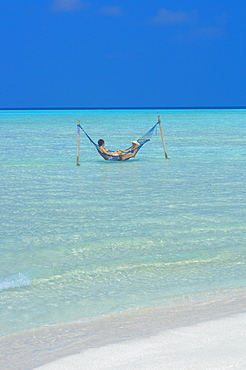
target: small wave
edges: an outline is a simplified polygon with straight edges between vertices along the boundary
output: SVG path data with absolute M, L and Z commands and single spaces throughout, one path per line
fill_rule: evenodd
M 0 291 L 8 289 L 30 285 L 31 281 L 29 278 L 22 273 L 18 272 L 20 273 L 13 274 L 8 276 L 1 279 L 0 280 Z

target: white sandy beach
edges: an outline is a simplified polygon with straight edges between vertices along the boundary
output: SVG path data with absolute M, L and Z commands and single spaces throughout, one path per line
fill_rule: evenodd
M 102 316 L 86 322 L 76 322 L 53 326 L 46 326 L 35 330 L 18 333 L 0 339 L 0 368 L 11 370 L 28 370 L 32 369 L 53 370 L 67 370 L 81 369 L 85 370 L 114 369 L 120 369 L 133 370 L 137 369 L 198 370 L 209 370 L 246 369 L 246 336 L 245 289 L 230 291 L 219 297 L 209 298 L 199 301 L 186 302 L 160 307 L 148 307 L 136 310 L 122 312 L 107 316 Z
M 237 315 L 221 319 L 213 320 L 190 326 L 172 329 L 165 331 L 158 335 L 148 337 L 143 339 L 124 341 L 119 343 L 86 350 L 78 354 L 66 357 L 37 368 L 40 370 L 70 370 L 79 369 L 88 370 L 111 369 L 125 369 L 129 370 L 142 369 L 155 370 L 160 369 L 177 370 L 211 370 L 246 369 L 246 314 L 237 314 Z
M 246 368 L 244 350 L 245 346 L 246 270 L 245 237 L 246 233 L 246 199 L 244 190 L 246 169 L 245 124 L 246 109 L 173 109 L 167 110 L 143 109 L 101 110 L 13 110 L 1 112 L 3 134 L 1 140 L 1 219 L 1 242 L 0 256 L 3 262 L 0 277 L 0 370 L 30 370 L 40 367 L 66 369 L 159 369 L 215 369 Z M 104 138 L 109 149 L 127 148 L 128 143 L 154 126 L 158 114 L 162 117 L 170 161 L 165 158 L 159 133 L 133 161 L 112 164 L 102 159 L 84 136 L 81 136 L 81 166 L 76 166 L 76 131 L 78 119 L 94 140 Z

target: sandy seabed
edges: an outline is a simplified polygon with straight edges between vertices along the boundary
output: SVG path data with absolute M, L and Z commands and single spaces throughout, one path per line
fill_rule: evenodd
M 210 321 L 192 326 L 169 330 L 156 336 L 152 336 L 148 338 L 118 343 L 87 350 L 80 354 L 67 357 L 38 368 L 40 370 L 68 370 L 82 369 L 87 370 L 112 369 L 123 369 L 127 370 L 144 369 L 153 370 L 157 369 L 180 370 L 186 369 L 203 370 L 213 369 L 220 370 L 237 369 L 246 370 L 246 314 L 240 314 L 233 317 Z
M 108 316 L 104 316 L 85 322 L 78 322 L 40 328 L 35 330 L 14 334 L 0 339 L 0 369 L 15 370 L 29 370 L 33 369 L 46 370 L 73 370 L 122 369 L 129 370 L 142 369 L 155 370 L 159 369 L 176 370 L 211 370 L 246 369 L 246 289 L 239 289 L 215 298 L 208 298 L 198 301 L 179 303 L 163 307 L 152 307 L 123 312 Z

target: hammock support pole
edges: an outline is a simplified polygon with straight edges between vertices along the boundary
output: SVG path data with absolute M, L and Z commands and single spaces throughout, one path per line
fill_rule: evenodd
M 80 152 L 80 121 L 78 121 L 77 128 L 77 132 L 76 147 L 76 165 L 79 166 L 80 166 L 79 162 Z
M 161 135 L 163 147 L 166 160 L 167 158 L 168 160 L 168 156 L 167 154 L 165 142 L 164 138 L 164 134 L 162 126 L 161 118 L 162 117 L 158 116 L 158 121 Z

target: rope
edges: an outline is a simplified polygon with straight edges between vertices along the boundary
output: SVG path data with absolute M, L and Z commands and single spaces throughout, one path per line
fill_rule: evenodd
M 124 159 L 128 153 L 133 153 L 135 150 L 135 154 L 134 157 L 142 147 L 144 144 L 151 140 L 151 138 L 156 130 L 158 123 L 159 125 L 159 120 L 153 127 L 144 134 L 137 140 L 139 143 L 140 144 L 138 148 L 137 146 L 137 149 L 132 150 L 125 154 L 114 156 L 101 152 L 98 145 L 97 145 L 87 133 L 80 124 L 77 125 L 84 133 L 89 140 L 96 148 L 98 152 L 104 159 L 109 160 L 125 160 L 130 158 L 128 158 Z M 131 148 L 126 149 L 127 150 Z

